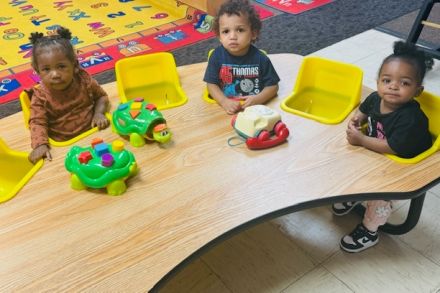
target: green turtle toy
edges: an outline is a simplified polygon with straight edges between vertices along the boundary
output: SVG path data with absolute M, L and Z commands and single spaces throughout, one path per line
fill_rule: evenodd
M 113 130 L 117 133 L 124 136 L 129 136 L 130 144 L 135 147 L 140 147 L 146 144 L 145 140 L 156 141 L 160 143 L 167 143 L 171 138 L 171 133 L 168 128 L 165 120 L 162 115 L 153 104 L 147 102 L 142 98 L 136 98 L 125 103 L 121 103 L 115 111 L 113 112 L 112 119 Z
M 89 147 L 85 147 L 73 146 L 66 155 L 65 162 L 65 167 L 71 174 L 71 188 L 77 190 L 82 190 L 88 187 L 93 188 L 106 188 L 109 195 L 120 195 L 126 191 L 126 187 L 125 180 L 130 177 L 138 174 L 138 167 L 132 152 L 124 148 L 124 144 L 121 140 L 116 140 L 110 145 L 104 142 L 99 138 L 95 138 Z

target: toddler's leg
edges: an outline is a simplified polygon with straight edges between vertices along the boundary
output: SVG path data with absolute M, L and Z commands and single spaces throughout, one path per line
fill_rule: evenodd
M 385 224 L 391 213 L 392 206 L 390 201 L 378 200 L 373 201 L 368 201 L 366 209 L 362 223 L 357 225 L 355 229 L 349 234 L 344 236 L 341 240 L 340 245 L 342 249 L 348 252 L 359 252 L 377 244 L 379 239 L 377 230 L 379 226 Z
M 372 232 L 376 232 L 379 226 L 384 225 L 387 221 L 391 213 L 392 209 L 392 205 L 391 201 L 379 200 L 374 200 L 372 201 L 368 201 L 367 204 L 366 209 L 363 220 L 363 224 L 368 230 Z

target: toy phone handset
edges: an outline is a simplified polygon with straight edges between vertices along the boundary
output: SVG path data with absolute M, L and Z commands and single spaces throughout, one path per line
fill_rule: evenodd
M 263 149 L 273 147 L 278 145 L 282 143 L 286 140 L 289 135 L 289 131 L 286 126 L 283 122 L 279 121 L 274 128 L 274 136 L 271 137 L 269 132 L 267 130 L 263 130 L 257 137 L 251 137 L 246 139 L 246 145 L 251 149 Z
M 286 126 L 281 120 L 280 114 L 266 106 L 262 105 L 255 105 L 246 108 L 244 111 L 239 113 L 231 119 L 231 124 L 237 133 L 243 138 L 244 138 L 249 149 L 263 149 L 272 147 L 280 144 L 285 141 L 289 135 L 289 131 Z

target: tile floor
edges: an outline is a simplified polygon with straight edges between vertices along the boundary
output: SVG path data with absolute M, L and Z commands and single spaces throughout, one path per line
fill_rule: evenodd
M 364 84 L 369 87 L 375 89 L 378 70 L 384 58 L 392 53 L 393 43 L 399 39 L 391 35 L 374 30 L 370 30 L 352 37 L 313 53 L 310 55 L 315 55 L 354 64 L 362 68 L 364 72 Z M 433 69 L 426 74 L 424 84 L 426 90 L 440 96 L 440 61 L 436 59 Z
M 307 210 L 284 216 L 256 226 L 237 235 L 220 244 L 201 256 L 172 279 L 162 291 L 167 292 L 340 292 L 427 292 L 440 293 L 440 184 L 428 191 L 420 221 L 413 230 L 403 236 L 392 236 L 381 233 L 379 244 L 359 254 L 349 254 L 341 251 L 338 244 L 341 236 L 351 230 L 360 220 L 358 216 L 350 214 L 344 217 L 335 217 L 331 214 L 330 207 L 323 207 Z M 375 89 L 375 81 L 378 69 L 383 58 L 392 52 L 392 45 L 396 38 L 373 29 L 311 54 L 356 64 L 364 69 L 364 84 Z M 435 67 L 425 78 L 425 89 L 440 96 L 440 66 L 437 60 Z M 403 219 L 409 205 L 407 201 L 400 201 L 390 221 L 397 223 Z

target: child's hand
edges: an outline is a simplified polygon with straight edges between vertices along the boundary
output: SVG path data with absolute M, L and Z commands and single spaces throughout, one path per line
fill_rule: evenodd
M 96 113 L 93 118 L 92 121 L 91 126 L 93 127 L 97 126 L 100 130 L 108 127 L 110 122 L 109 121 L 105 115 L 101 113 Z
M 360 127 L 358 127 L 353 123 L 350 122 L 346 131 L 347 139 L 348 142 L 352 145 L 358 146 L 362 146 L 363 145 L 363 141 L 364 135 L 360 129 Z
M 240 101 L 233 100 L 228 98 L 224 99 L 223 99 L 220 104 L 227 114 L 234 114 L 240 111 L 242 108 Z
M 359 130 L 361 129 L 361 125 L 359 117 L 355 115 L 355 116 L 352 117 L 349 122 L 348 127 L 348 128 L 353 127 L 351 128 L 355 128 Z
M 242 105 L 242 108 L 244 108 L 255 105 L 262 105 L 267 103 L 268 102 L 277 95 L 278 89 L 278 85 L 274 85 L 270 86 L 267 86 L 259 93 L 255 95 L 250 95 L 243 97 L 241 97 L 244 101 Z
M 37 147 L 30 153 L 28 157 L 29 161 L 33 163 L 34 164 L 39 160 L 44 157 L 48 160 L 51 161 L 52 159 L 51 155 L 49 150 L 50 150 L 49 146 L 45 144 L 44 144 Z
M 241 97 L 243 102 L 242 104 L 242 108 L 245 108 L 254 105 L 262 104 L 262 100 L 261 102 L 259 98 L 258 100 L 258 96 L 254 95 L 256 96 L 249 96 Z

